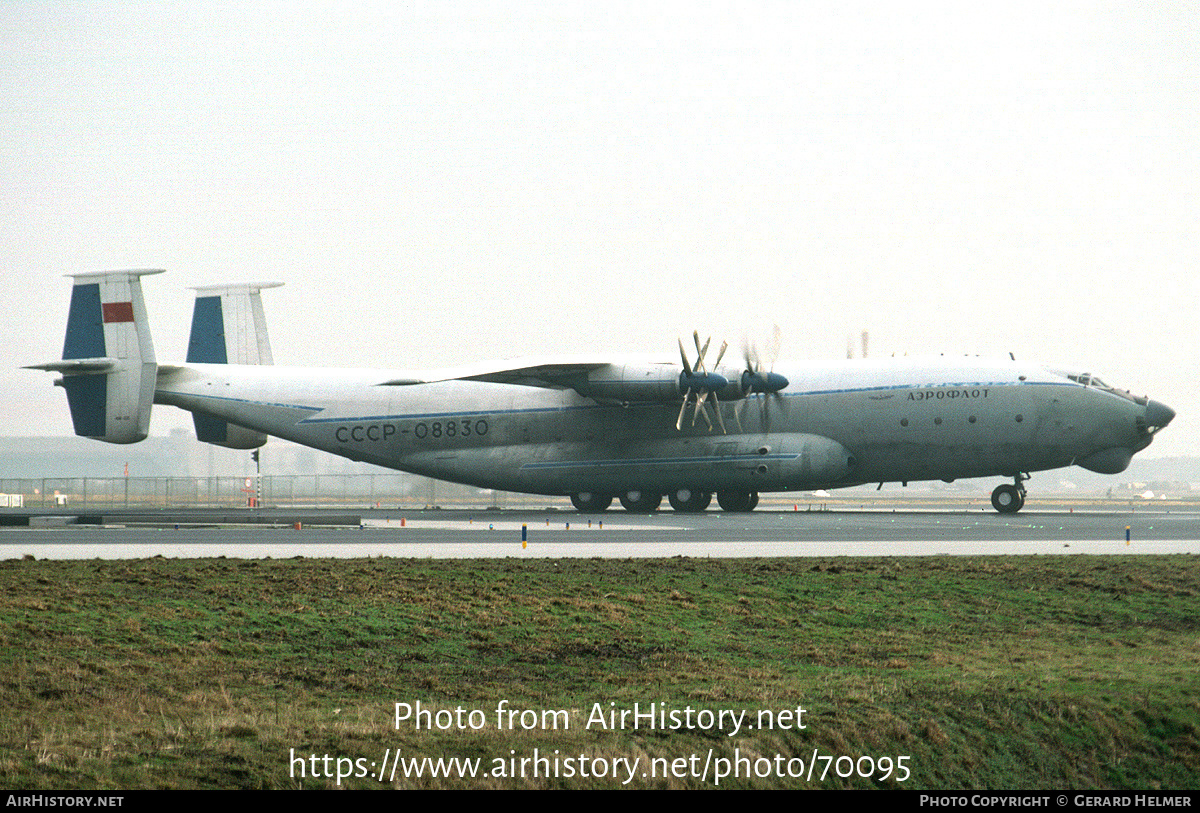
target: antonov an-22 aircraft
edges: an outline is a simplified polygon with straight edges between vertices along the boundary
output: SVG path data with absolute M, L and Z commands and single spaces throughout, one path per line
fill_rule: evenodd
M 731 364 L 722 345 L 711 365 L 697 335 L 692 360 L 680 341 L 680 359 L 541 357 L 442 371 L 304 369 L 273 367 L 259 291 L 278 282 L 198 288 L 185 364 L 156 363 L 139 279 L 156 269 L 75 274 L 62 360 L 35 367 L 62 374 L 76 434 L 113 443 L 132 443 L 146 438 L 152 403 L 190 410 L 199 440 L 236 449 L 258 448 L 272 435 L 352 459 L 458 483 L 518 492 L 569 496 L 580 511 L 604 511 L 615 497 L 629 512 L 654 512 L 665 495 L 676 512 L 704 511 L 714 494 L 724 511 L 752 511 L 761 492 L 839 488 L 867 483 L 1001 476 L 1013 480 L 992 491 L 993 507 L 1004 514 L 1022 509 L 1028 473 L 1076 464 L 1100 473 L 1119 473 L 1176 414 L 1166 405 L 1110 386 L 1093 375 L 1052 370 L 1019 361 L 937 357 L 800 363 L 767 370 L 751 351 Z

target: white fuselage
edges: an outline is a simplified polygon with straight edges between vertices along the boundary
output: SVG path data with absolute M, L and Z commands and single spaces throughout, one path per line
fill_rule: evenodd
M 1090 386 L 1033 365 L 994 360 L 905 358 L 777 365 L 789 384 L 780 392 L 721 402 L 725 434 L 688 410 L 680 430 L 675 429 L 682 393 L 675 400 L 621 403 L 593 400 L 569 388 L 452 379 L 413 384 L 384 383 L 404 379 L 397 371 L 292 369 L 277 367 L 205 364 L 160 368 L 154 400 L 356 460 L 451 481 L 520 492 L 555 494 L 678 489 L 773 491 L 885 482 L 1020 474 L 1078 463 L 1100 471 L 1117 471 L 1151 441 L 1144 422 L 1148 402 L 1110 388 Z

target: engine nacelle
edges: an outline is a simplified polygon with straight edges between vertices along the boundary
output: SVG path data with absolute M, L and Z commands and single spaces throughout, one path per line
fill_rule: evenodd
M 731 381 L 723 375 L 712 372 L 687 372 L 670 363 L 633 363 L 629 364 L 609 364 L 592 370 L 571 382 L 571 387 L 584 396 L 603 401 L 626 403 L 678 402 L 686 392 L 715 392 L 721 401 L 738 399 L 745 396 L 737 380 Z
M 678 401 L 683 395 L 680 385 L 680 371 L 677 365 L 666 363 L 608 364 L 590 371 L 572 383 L 572 388 L 584 396 L 603 401 L 628 402 L 665 402 Z

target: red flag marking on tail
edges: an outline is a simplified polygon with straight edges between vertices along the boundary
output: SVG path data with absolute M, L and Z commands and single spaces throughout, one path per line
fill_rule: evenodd
M 119 302 L 103 303 L 102 307 L 103 311 L 103 323 L 134 322 L 134 317 L 133 310 L 131 301 Z

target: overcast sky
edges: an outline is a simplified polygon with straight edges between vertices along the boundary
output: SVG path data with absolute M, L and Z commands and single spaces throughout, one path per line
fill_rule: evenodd
M 0 314 L 0 434 L 70 434 L 68 407 L 50 374 L 16 368 L 60 357 L 70 286 L 66 273 L 133 267 L 168 268 L 143 282 L 160 361 L 179 361 L 185 352 L 193 284 L 278 279 L 287 286 L 263 294 L 277 364 L 421 368 L 548 352 L 676 353 L 675 341 L 696 329 L 732 343 L 782 328 L 784 358 L 837 358 L 868 328 L 872 355 L 939 352 L 1008 355 L 1072 365 L 1172 405 L 1180 414 L 1149 454 L 1200 454 L 1200 400 L 1196 396 L 1200 241 L 1200 14 L 1191 3 L 590 3 L 41 2 L 0 3 L 0 231 L 7 305 Z M 158 406 L 151 431 L 191 424 L 185 412 Z

